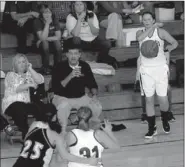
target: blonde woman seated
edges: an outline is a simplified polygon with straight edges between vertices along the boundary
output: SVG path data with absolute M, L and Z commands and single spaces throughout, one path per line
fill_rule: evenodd
M 7 73 L 5 80 L 5 90 L 4 97 L 2 101 L 2 110 L 6 115 L 11 116 L 14 122 L 22 133 L 22 135 L 23 139 L 28 130 L 28 126 L 27 119 L 28 114 L 32 114 L 35 110 L 34 108 L 38 106 L 30 102 L 30 95 L 29 88 L 36 88 L 38 84 L 40 84 L 44 83 L 44 79 L 42 75 L 38 73 L 33 69 L 31 64 L 28 61 L 25 55 L 21 54 L 17 54 L 13 59 L 12 66 L 13 64 L 13 71 Z

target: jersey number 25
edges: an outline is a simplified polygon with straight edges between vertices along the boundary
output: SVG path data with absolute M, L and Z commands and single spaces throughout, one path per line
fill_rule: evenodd
M 39 142 L 35 142 L 33 148 L 33 150 L 30 150 L 30 149 L 32 145 L 33 144 L 31 140 L 27 140 L 25 143 L 25 145 L 22 152 L 21 152 L 20 156 L 24 158 L 28 158 L 29 152 L 34 152 L 30 155 L 30 159 L 38 159 L 40 157 L 40 153 L 44 146 L 40 143 Z

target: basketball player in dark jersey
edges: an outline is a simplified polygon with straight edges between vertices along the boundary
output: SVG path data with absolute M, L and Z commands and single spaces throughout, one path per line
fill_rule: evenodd
M 87 164 L 94 165 L 98 164 L 98 159 L 92 158 L 81 158 L 68 153 L 65 148 L 64 140 L 62 136 L 58 134 L 61 132 L 61 128 L 57 121 L 53 122 L 52 123 L 53 114 L 49 113 L 45 111 L 38 110 L 35 114 L 36 121 L 32 123 L 28 132 L 25 137 L 24 144 L 21 150 L 21 152 L 17 160 L 13 166 L 14 167 L 48 167 L 49 165 L 55 148 L 57 149 L 61 157 L 69 161 Z

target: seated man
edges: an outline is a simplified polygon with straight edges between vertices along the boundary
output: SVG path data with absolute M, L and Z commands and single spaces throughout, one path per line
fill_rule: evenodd
M 12 33 L 16 35 L 18 44 L 18 47 L 17 52 L 21 53 L 25 53 L 27 52 L 26 47 L 27 32 L 32 33 L 33 31 L 32 26 L 33 28 L 33 21 L 34 19 L 39 17 L 39 14 L 37 10 L 37 2 L 35 1 L 7 1 L 5 5 L 5 10 L 3 16 L 3 31 L 8 33 Z
M 92 109 L 93 114 L 92 118 L 92 122 L 99 122 L 99 117 L 102 111 L 102 107 L 100 103 L 97 98 L 98 88 L 97 84 L 95 80 L 89 65 L 85 62 L 79 60 L 81 55 L 80 49 L 76 47 L 78 46 L 73 44 L 68 45 L 68 46 L 66 55 L 68 60 L 61 62 L 53 69 L 52 78 L 52 88 L 55 94 L 52 102 L 58 110 L 57 114 L 59 121 L 62 126 L 62 130 L 64 134 L 66 132 L 66 128 L 71 109 L 78 109 L 82 106 L 86 106 Z

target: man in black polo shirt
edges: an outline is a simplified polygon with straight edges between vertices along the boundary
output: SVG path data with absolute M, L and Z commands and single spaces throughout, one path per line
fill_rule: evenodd
M 52 12 L 49 8 L 47 4 L 41 4 L 38 6 L 40 13 L 40 17 L 34 21 L 34 31 L 38 40 L 37 41 L 37 47 L 39 48 L 42 59 L 43 68 L 42 69 L 44 74 L 50 74 L 51 70 L 50 72 L 49 62 L 50 52 L 54 53 L 54 66 L 59 62 L 61 54 L 61 46 L 60 42 L 61 36 L 60 26 L 58 20 L 53 16 Z
M 37 2 L 35 1 L 7 1 L 5 7 L 5 9 L 3 17 L 3 30 L 6 32 L 11 33 L 15 33 L 16 37 L 17 37 L 18 45 L 17 52 L 22 53 L 26 53 L 26 44 L 27 34 L 28 32 L 31 33 L 33 32 L 33 21 L 34 19 L 39 17 L 39 14 L 37 10 Z
M 74 109 L 78 109 L 82 106 L 87 106 L 92 109 L 93 114 L 92 121 L 99 122 L 99 117 L 102 111 L 102 107 L 100 103 L 97 98 L 98 88 L 98 87 L 95 80 L 89 65 L 85 62 L 79 60 L 81 54 L 80 50 L 73 45 L 72 44 L 66 49 L 68 50 L 66 54 L 68 60 L 59 63 L 53 71 L 52 76 L 52 88 L 54 92 L 54 96 L 53 103 L 56 107 L 58 111 L 57 114 L 59 121 L 62 126 L 62 130 L 65 134 L 66 128 L 71 109 L 76 108 Z

